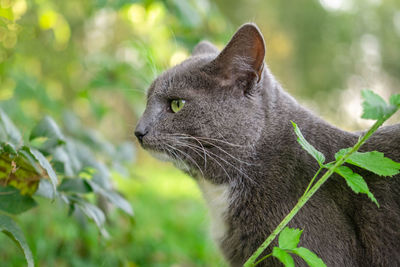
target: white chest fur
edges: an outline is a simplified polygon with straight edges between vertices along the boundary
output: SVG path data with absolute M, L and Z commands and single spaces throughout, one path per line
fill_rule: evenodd
M 225 218 L 228 209 L 230 204 L 230 191 L 228 185 L 215 185 L 208 181 L 204 179 L 199 179 L 198 182 L 200 188 L 206 201 L 208 206 L 211 219 L 211 234 L 214 240 L 218 243 L 222 240 L 227 230 L 227 226 Z

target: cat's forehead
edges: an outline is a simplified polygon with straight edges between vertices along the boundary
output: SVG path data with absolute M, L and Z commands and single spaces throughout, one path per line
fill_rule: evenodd
M 180 93 L 186 93 L 191 90 L 197 90 L 201 89 L 210 88 L 214 83 L 213 78 L 204 71 L 204 67 L 211 62 L 213 58 L 209 57 L 191 57 L 180 64 L 169 69 L 162 73 L 153 83 L 149 89 L 148 96 L 153 95 L 167 96 L 172 95 L 176 95 Z

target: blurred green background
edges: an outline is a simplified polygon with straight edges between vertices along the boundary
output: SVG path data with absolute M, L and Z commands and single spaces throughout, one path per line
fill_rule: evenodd
M 44 115 L 51 115 L 61 125 L 68 127 L 64 114 L 74 114 L 87 126 L 114 144 L 129 140 L 134 141 L 133 129 L 145 106 L 145 92 L 152 80 L 163 70 L 180 62 L 189 56 L 194 45 L 202 39 L 209 39 L 221 49 L 241 23 L 251 21 L 257 23 L 264 35 L 267 47 L 266 62 L 284 88 L 304 104 L 329 121 L 348 130 L 355 130 L 365 128 L 369 123 L 359 119 L 361 113 L 360 90 L 368 87 L 385 97 L 400 90 L 400 2 L 396 0 L 302 0 L 295 1 L 264 0 L 195 0 L 134 1 L 122 0 L 70 0 L 66 1 L 34 0 L 0 0 L 0 106 L 26 135 Z M 32 248 L 37 266 L 224 266 L 222 258 L 210 239 L 207 228 L 208 220 L 205 204 L 194 182 L 179 171 L 167 164 L 157 162 L 138 147 L 136 151 L 136 160 L 130 164 L 128 173 L 116 170 L 112 172 L 114 186 L 128 198 L 136 213 L 132 219 L 115 210 L 111 211 L 107 228 L 112 236 L 107 240 L 102 238 L 94 224 L 68 216 L 68 212 L 57 203 L 41 200 L 38 207 L 16 218 Z M 0 266 L 25 266 L 24 255 L 4 235 L 0 235 Z

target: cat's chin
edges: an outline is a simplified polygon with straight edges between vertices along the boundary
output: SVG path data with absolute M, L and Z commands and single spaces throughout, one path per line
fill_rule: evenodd
M 166 162 L 172 162 L 176 168 L 180 169 L 184 171 L 190 170 L 189 169 L 189 168 L 183 161 L 179 160 L 177 160 L 174 158 L 165 153 L 160 152 L 156 151 L 151 151 L 150 149 L 149 153 L 155 158 L 161 161 Z
M 175 160 L 170 156 L 168 154 L 156 151 L 151 151 L 150 149 L 149 153 L 155 158 L 161 161 L 166 162 L 174 162 Z

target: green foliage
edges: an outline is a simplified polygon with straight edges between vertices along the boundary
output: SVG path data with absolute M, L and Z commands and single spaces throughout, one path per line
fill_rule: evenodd
M 132 208 L 126 200 L 113 190 L 111 186 L 108 168 L 96 159 L 90 149 L 76 143 L 80 142 L 72 138 L 66 138 L 52 118 L 46 117 L 38 123 L 30 135 L 31 140 L 41 139 L 45 142 L 35 142 L 36 149 L 28 143 L 23 145 L 23 140 L 16 140 L 22 137 L 10 119 L 0 109 L 1 119 L 0 123 L 3 127 L 2 144 L 0 148 L 0 180 L 2 187 L 0 187 L 0 211 L 11 214 L 18 214 L 35 207 L 36 203 L 31 196 L 35 194 L 53 199 L 57 197 L 63 201 L 72 209 L 78 208 L 89 218 L 93 220 L 105 237 L 109 236 L 104 226 L 106 220 L 104 211 L 89 201 L 88 194 L 93 193 L 106 199 L 120 208 L 129 215 L 133 215 Z M 29 265 L 33 264 L 31 254 L 24 239 L 20 237 L 22 233 L 10 223 L 11 218 L 4 216 L 4 227 L 19 241 L 25 252 Z M 57 173 L 45 155 L 52 156 L 51 162 L 56 166 Z M 9 140 L 13 143 L 5 143 Z
M 282 249 L 278 247 L 274 247 L 273 250 L 272 255 L 278 259 L 287 267 L 294 267 L 295 265 L 294 261 L 291 255 L 283 249 Z
M 292 250 L 293 253 L 299 256 L 311 267 L 326 267 L 326 264 L 314 253 L 306 248 L 302 247 L 300 247 Z
M 399 108 L 400 104 L 400 94 L 394 94 L 396 95 L 392 95 L 390 98 L 390 101 L 389 101 L 391 105 L 396 106 Z
M 347 157 L 345 162 L 362 168 L 381 176 L 389 176 L 398 175 L 400 168 L 400 163 L 395 162 L 389 158 L 385 157 L 383 153 L 375 151 L 366 152 L 365 153 L 359 152 L 355 152 Z M 343 149 L 338 152 L 335 155 L 336 160 L 342 158 L 345 154 L 349 152 L 349 149 Z
M 114 189 L 113 174 L 132 177 L 133 168 L 128 168 L 126 163 L 133 163 L 136 157 L 134 146 L 129 140 L 133 137 L 132 128 L 144 104 L 145 90 L 160 70 L 178 63 L 185 59 L 194 45 L 203 38 L 211 39 L 219 43 L 226 41 L 230 33 L 230 27 L 213 3 L 208 1 L 126 1 L 47 1 L 20 0 L 16 1 L 1 1 L 0 12 L 0 182 L 0 189 L 12 191 L 12 195 L 0 195 L 1 200 L 0 211 L 8 214 L 12 211 L 16 220 L 25 214 L 19 214 L 31 208 L 43 198 L 62 203 L 80 223 L 84 215 L 94 221 L 104 235 L 113 227 L 108 217 L 109 203 L 132 216 L 133 210 L 130 203 Z M 130 236 L 131 229 L 125 229 L 125 235 Z M 36 241 L 31 238 L 30 242 L 34 247 Z M 150 241 L 145 246 L 153 246 Z M 76 262 L 68 262 L 74 267 Z
M 384 119 L 391 116 L 396 110 L 397 107 L 394 105 L 388 105 L 385 100 L 378 95 L 373 92 L 369 90 L 363 90 L 362 92 L 362 96 L 364 100 L 362 106 L 363 104 L 363 111 L 362 118 L 366 119 L 370 119 L 377 120 Z M 395 95 L 391 97 L 391 102 L 396 103 L 397 99 Z
M 295 133 L 297 136 L 297 140 L 298 142 L 302 147 L 305 150 L 312 156 L 316 159 L 319 164 L 322 165 L 325 161 L 325 156 L 320 152 L 313 147 L 304 137 L 297 125 L 297 124 L 292 121 L 291 122 L 294 128 Z
M 295 254 L 301 257 L 305 261 L 306 261 L 309 266 L 314 267 L 327 267 L 324 263 L 317 255 L 306 248 L 302 247 L 297 247 L 300 240 L 301 235 L 303 231 L 302 230 L 286 227 L 281 231 L 279 238 L 279 247 L 274 247 L 271 255 L 277 258 L 287 267 L 291 267 L 295 266 L 293 259 L 289 253 Z
M 278 240 L 279 242 L 279 248 L 284 249 L 292 249 L 296 248 L 300 240 L 301 235 L 303 231 L 303 230 L 296 229 L 287 227 L 284 229 L 283 229 L 280 235 Z
M 379 205 L 373 194 L 370 192 L 367 184 L 363 178 L 363 177 L 356 173 L 355 173 L 349 168 L 345 166 L 340 166 L 335 169 L 335 172 L 342 176 L 346 181 L 347 185 L 356 193 L 362 193 L 367 194 L 370 199 L 379 207 Z
M 67 211 L 61 201 L 50 202 L 42 198 L 37 198 L 39 207 L 18 216 L 17 221 L 23 231 L 35 257 L 36 266 L 66 266 L 87 267 L 110 266 L 157 266 L 164 267 L 176 265 L 199 267 L 203 266 L 218 267 L 228 266 L 223 259 L 208 233 L 207 209 L 197 184 L 171 165 L 163 163 L 154 168 L 157 160 L 150 158 L 142 158 L 143 162 L 134 164 L 130 167 L 135 175 L 133 179 L 125 178 L 114 172 L 112 173 L 116 188 L 123 193 L 134 207 L 135 214 L 133 218 L 126 216 L 121 216 L 118 210 L 111 209 L 107 219 L 112 222 L 106 226 L 110 239 L 99 238 L 97 226 L 93 223 L 88 223 L 86 217 L 79 209 L 74 209 L 72 217 L 66 217 Z M 0 234 L 0 250 L 5 266 L 25 266 L 23 255 L 4 235 Z
M 10 214 L 15 214 L 13 215 L 19 214 L 28 210 L 36 206 L 37 204 L 35 200 L 30 196 L 26 195 L 22 195 L 19 190 L 14 187 L 10 186 L 6 186 L 6 187 L 1 186 L 0 189 L 0 210 Z
M 23 251 L 25 255 L 26 260 L 28 264 L 28 267 L 33 267 L 34 263 L 32 253 L 28 246 L 28 245 L 23 234 L 20 229 L 11 218 L 5 215 L 0 214 L 0 231 L 1 231 L 8 235 Z

